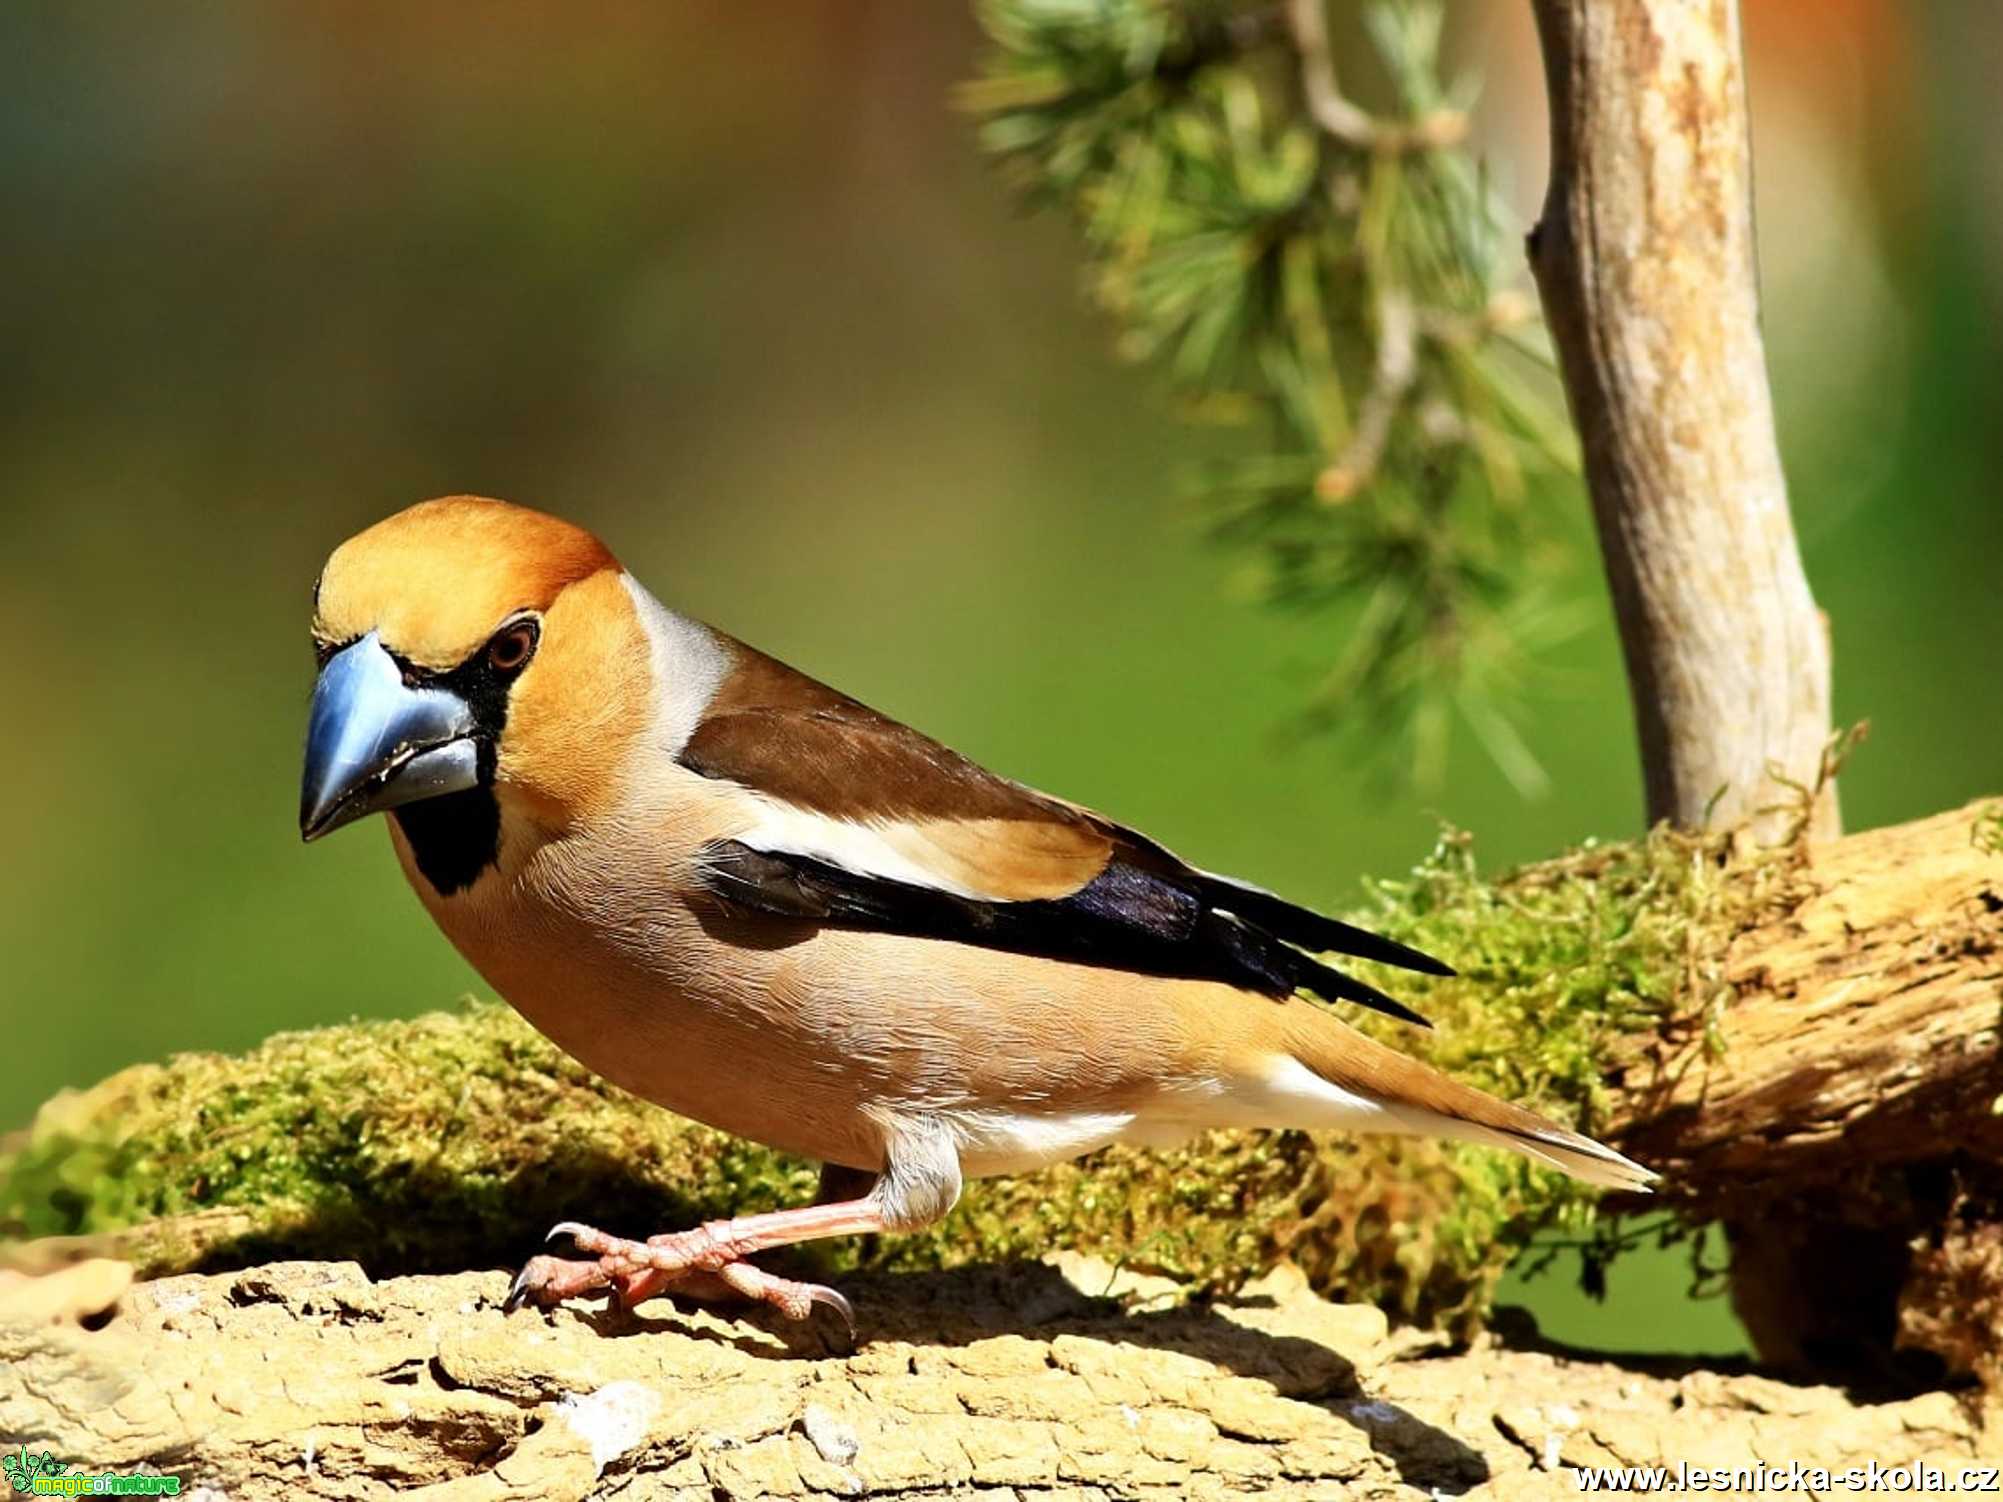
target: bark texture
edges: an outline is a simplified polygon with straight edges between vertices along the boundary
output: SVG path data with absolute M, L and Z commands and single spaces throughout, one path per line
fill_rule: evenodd
M 1992 805 L 1976 806 L 1807 848 L 1781 909 L 1726 943 L 1720 977 L 1735 998 L 1712 1022 L 1710 1048 L 1692 1021 L 1640 1047 L 1636 1066 L 1624 1071 L 1622 1144 L 1678 1183 L 1714 1200 L 1767 1192 L 1775 1184 L 1841 1184 L 1866 1163 L 1899 1164 L 1958 1154 L 2003 1162 L 2003 1056 L 1997 1047 L 2003 1016 L 2003 856 L 1986 844 Z
M 1776 440 L 1760 325 L 1751 188 L 1752 165 L 1737 0 L 1533 0 L 1546 62 L 1551 118 L 1551 174 L 1545 206 L 1528 246 L 1577 428 L 1632 690 L 1645 774 L 1649 821 L 1782 832 L 1786 817 L 1761 811 L 1785 799 L 1773 774 L 1813 787 L 1830 735 L 1830 647 L 1799 558 Z M 1818 799 L 1812 834 L 1833 834 L 1838 828 L 1833 786 Z
M 2003 1386 L 2003 888 L 1996 812 L 1980 806 L 1807 848 L 1787 902 L 1727 944 L 1719 978 L 1736 994 L 1705 1035 L 1696 1021 L 1641 1044 L 1623 1078 L 1621 1146 L 1666 1174 L 1670 1192 L 1694 1218 L 1723 1220 L 1732 1238 L 1734 1300 L 1764 1358 L 1786 1366 L 1897 1380 L 1929 1380 L 1929 1362 Z
M 703 1311 L 500 1313 L 505 1277 L 491 1272 L 371 1281 L 352 1263 L 279 1263 L 229 1275 L 175 1277 L 132 1290 L 107 1318 L 101 1292 L 76 1308 L 95 1329 L 51 1317 L 46 1296 L 21 1313 L 0 1286 L 0 1438 L 89 1472 L 159 1469 L 208 1502 L 281 1496 L 474 1502 L 627 1498 L 706 1502 L 818 1495 L 905 1498 L 1384 1498 L 1432 1495 L 1543 1498 L 1575 1490 L 1565 1466 L 1929 1463 L 1952 1475 L 2003 1437 L 1945 1393 L 1885 1403 L 1856 1402 L 1836 1390 L 1640 1361 L 1622 1366 L 1488 1343 L 1458 1355 L 1390 1333 L 1377 1310 L 1324 1303 L 1284 1269 L 1229 1303 L 1187 1306 L 1160 1280 L 1125 1280 L 1123 1303 L 1094 1297 L 1115 1285 L 1108 1266 L 1075 1259 L 1063 1264 L 876 1279 L 858 1287 L 868 1340 L 852 1354 L 822 1351 L 798 1331 Z

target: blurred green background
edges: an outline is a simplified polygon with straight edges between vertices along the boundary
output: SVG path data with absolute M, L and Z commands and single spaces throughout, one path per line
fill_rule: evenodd
M 46 1093 L 179 1048 L 240 1048 L 283 1026 L 421 1012 L 480 987 L 407 893 L 376 825 L 302 851 L 294 828 L 310 585 L 340 539 L 412 499 L 455 490 L 511 496 L 592 525 L 655 591 L 1008 772 L 1136 822 L 1196 860 L 1331 906 L 1424 853 L 1442 816 L 1471 829 L 1497 866 L 1638 827 L 1640 785 L 1618 655 L 1576 488 L 1543 496 L 1576 533 L 1574 586 L 1599 612 L 1536 699 L 1529 737 L 1556 791 L 1527 803 L 1466 743 L 1435 790 L 1278 733 L 1343 622 L 1282 618 L 1246 603 L 1242 560 L 1207 543 L 1178 486 L 1200 445 L 1082 307 L 1070 228 L 1014 206 L 946 101 L 979 45 L 964 8 L 798 0 L 785 7 L 380 3 L 116 5 L 96 0 L 16 0 L 0 10 L 0 307 L 0 674 L 0 1015 L 12 1082 L 0 1129 L 20 1125 Z M 2003 72 L 2003 14 L 1988 6 L 1762 0 L 1748 17 L 1767 319 L 1783 435 L 1812 583 L 1834 622 L 1839 717 L 1875 726 L 1842 787 L 1853 828 L 1921 815 L 2003 787 L 1993 645 L 2002 637 L 2003 150 L 1988 123 Z M 1525 228 L 1542 188 L 1543 101 L 1526 5 L 1457 8 L 1454 54 L 1486 76 L 1483 147 Z M 1642 1258 L 1618 1266 L 1607 1305 L 1585 1305 L 1556 1277 L 1517 1290 L 1555 1335 L 1597 1345 L 1728 1351 L 1741 1342 L 1722 1304 L 1685 1305 L 1680 1265 Z

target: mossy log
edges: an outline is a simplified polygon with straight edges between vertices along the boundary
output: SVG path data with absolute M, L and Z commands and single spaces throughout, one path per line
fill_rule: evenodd
M 1636 1044 L 1635 1063 L 1624 1069 L 1616 1135 L 1624 1149 L 1663 1171 L 1682 1214 L 1725 1223 L 1733 1245 L 1733 1300 L 1765 1358 L 1820 1370 L 1881 1371 L 1900 1349 L 1920 1350 L 2003 1391 L 2003 902 L 2003 805 L 1979 806 L 1806 848 L 1791 857 L 1787 895 L 1724 944 L 1716 969 L 1724 1003 L 1712 1012 L 1704 1048 L 1685 1023 Z
M 1761 1343 L 1779 1358 L 1886 1361 L 1899 1340 L 1995 1381 L 2003 1312 L 1997 1035 L 2003 987 L 2003 819 L 1974 808 L 1829 844 L 1734 856 L 1730 843 L 1659 832 L 1637 843 L 1592 847 L 1485 882 L 1463 837 L 1449 837 L 1407 881 L 1378 884 L 1359 919 L 1456 961 L 1461 976 L 1402 987 L 1439 1025 L 1434 1036 L 1397 1035 L 1453 1072 L 1604 1134 L 1669 1173 L 1661 1201 L 1692 1224 L 1723 1219 L 1743 1250 L 1742 1304 Z M 53 1099 L 0 1163 L 0 1219 L 13 1237 L 117 1251 L 153 1274 L 293 1257 L 353 1258 L 377 1275 L 513 1265 L 534 1249 L 548 1223 L 576 1215 L 634 1234 L 809 1197 L 815 1168 L 674 1118 L 598 1081 L 500 1006 L 476 1003 L 462 1013 L 281 1035 L 245 1056 L 183 1055 Z M 1609 1202 L 1509 1155 L 1414 1140 L 1215 1133 L 1179 1152 L 1110 1151 L 1030 1177 L 975 1184 L 954 1216 L 930 1232 L 825 1249 L 823 1271 L 904 1270 L 1038 1257 L 1068 1246 L 1221 1290 L 1291 1259 L 1319 1292 L 1466 1335 L 1478 1325 L 1502 1268 L 1549 1227 L 1618 1244 L 1620 1216 L 1645 1202 Z M 1869 1279 L 1766 1278 L 1776 1226 L 1883 1251 Z M 1865 1273 L 1861 1260 L 1823 1253 L 1829 1272 Z M 1824 1327 L 1843 1332 L 1843 1350 L 1817 1340 Z

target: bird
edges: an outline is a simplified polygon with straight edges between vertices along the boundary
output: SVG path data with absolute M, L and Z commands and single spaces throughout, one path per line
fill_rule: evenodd
M 1655 1174 L 1595 1140 L 1460 1082 L 1348 1025 L 1333 1009 L 1356 1004 L 1417 1024 L 1418 1013 L 1323 958 L 1342 954 L 1436 976 L 1454 972 L 1416 949 L 1187 863 L 1151 838 L 1093 810 L 1014 782 L 737 639 L 659 603 L 588 529 L 509 501 L 451 495 L 410 505 L 338 545 L 314 585 L 312 635 L 318 670 L 309 710 L 299 820 L 307 842 L 381 812 L 406 879 L 445 936 L 493 988 L 555 1044 L 624 1090 L 683 1116 L 825 1165 L 816 1202 L 630 1239 L 568 1221 L 550 1231 L 576 1254 L 529 1257 L 505 1299 L 509 1310 L 603 1292 L 630 1305 L 662 1293 L 750 1299 L 797 1321 L 826 1306 L 855 1330 L 854 1309 L 835 1288 L 776 1275 L 750 1260 L 763 1251 L 822 1238 L 916 1230 L 944 1217 L 972 1178 L 1029 1172 L 1117 1142 L 1169 1147 L 1217 1126 L 1424 1134 L 1509 1149 L 1596 1186 L 1644 1192 Z

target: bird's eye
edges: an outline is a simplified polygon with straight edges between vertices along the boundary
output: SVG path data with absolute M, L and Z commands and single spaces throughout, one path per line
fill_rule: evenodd
M 521 621 L 505 627 L 492 638 L 488 646 L 488 661 L 497 672 L 512 674 L 523 668 L 532 656 L 538 643 L 538 634 L 535 624 L 530 621 Z

